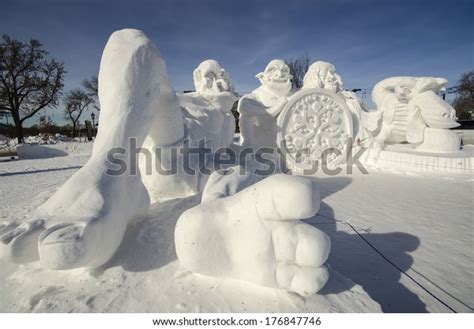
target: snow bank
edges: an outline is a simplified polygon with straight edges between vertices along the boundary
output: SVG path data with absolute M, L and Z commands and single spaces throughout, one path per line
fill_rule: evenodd
M 73 142 L 76 140 L 75 139 L 58 133 L 54 135 L 40 133 L 39 135 L 33 136 L 29 136 L 24 139 L 25 143 L 30 144 L 38 144 L 42 145 L 47 144 L 56 144 L 62 142 Z
M 48 134 L 41 134 L 34 136 L 29 136 L 24 139 L 24 143 L 19 145 L 16 138 L 12 139 L 0 134 L 0 156 L 4 156 L 17 155 L 21 158 L 26 159 L 38 159 L 72 155 L 91 155 L 92 151 L 93 143 L 85 142 L 81 142 L 74 138 L 59 134 L 52 135 Z
M 19 157 L 25 159 L 39 159 L 72 155 L 90 155 L 92 152 L 93 143 L 87 143 L 71 142 L 69 143 L 61 143 L 48 145 L 28 144 L 21 144 L 16 147 L 16 151 Z

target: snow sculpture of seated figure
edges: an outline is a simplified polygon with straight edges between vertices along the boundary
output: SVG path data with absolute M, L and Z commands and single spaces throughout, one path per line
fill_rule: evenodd
M 289 66 L 282 60 L 276 59 L 269 62 L 264 71 L 256 75 L 262 85 L 256 89 L 251 93 L 243 96 L 240 100 L 238 106 L 238 111 L 240 114 L 240 120 L 239 122 L 243 147 L 253 147 L 255 151 L 259 148 L 266 147 L 276 149 L 276 135 L 277 131 L 276 118 L 288 101 L 286 97 L 291 93 L 291 76 Z
M 195 182 L 179 172 L 173 176 L 173 180 L 156 180 L 156 184 L 167 184 L 154 190 L 146 189 L 160 173 L 156 172 L 142 180 L 141 169 L 135 174 L 131 173 L 132 167 L 130 139 L 134 139 L 137 145 L 179 148 L 204 136 L 209 144 L 217 147 L 231 142 L 232 124 L 226 118 L 227 108 L 234 100 L 230 79 L 215 61 L 204 61 L 195 72 L 196 93 L 177 97 L 169 82 L 164 61 L 157 48 L 140 30 L 125 29 L 111 34 L 102 56 L 99 77 L 99 95 L 101 106 L 101 123 L 91 157 L 87 163 L 64 184 L 38 211 L 36 218 L 23 223 L 10 222 L 0 225 L 2 255 L 12 261 L 25 262 L 39 260 L 42 266 L 52 269 L 94 268 L 105 264 L 119 247 L 128 224 L 146 214 L 149 208 L 151 195 L 165 196 L 166 189 L 173 196 L 182 191 L 181 186 L 190 186 Z M 278 174 L 266 178 L 215 172 L 209 177 L 202 177 L 194 187 L 198 193 L 204 188 L 201 204 L 188 210 L 179 218 L 175 231 L 176 252 L 182 266 L 194 272 L 217 277 L 229 277 L 307 295 L 317 292 L 328 280 L 328 271 L 323 265 L 328 257 L 330 246 L 329 238 L 321 231 L 298 220 L 313 216 L 317 212 L 320 202 L 318 189 L 314 182 L 306 178 Z M 121 174 L 110 175 L 109 150 L 123 150 L 114 156 L 128 166 Z
M 210 152 L 214 152 L 220 148 L 229 146 L 233 140 L 235 128 L 235 120 L 231 112 L 232 107 L 237 98 L 234 92 L 234 88 L 226 71 L 214 60 L 205 60 L 193 71 L 193 78 L 196 92 L 178 94 L 178 103 L 182 111 L 186 135 L 174 144 L 170 145 L 157 142 L 161 139 L 154 137 L 155 132 L 160 132 L 163 122 L 155 121 L 144 143 L 143 147 L 149 150 L 150 154 L 154 154 L 157 147 L 162 150 L 160 163 L 157 157 L 152 157 L 149 165 L 143 155 L 139 161 L 143 181 L 150 195 L 152 201 L 180 197 L 198 193 L 202 190 L 207 178 L 198 170 L 199 162 L 196 157 L 186 156 L 178 152 L 177 157 L 171 157 L 171 149 L 180 149 L 184 147 L 195 148 L 208 148 Z M 174 166 L 179 171 L 173 175 L 158 175 L 151 170 L 146 168 L 147 164 L 151 168 L 158 166 L 165 170 Z M 184 172 L 184 162 L 187 158 L 189 162 L 188 164 L 191 169 L 196 169 L 196 175 L 189 175 Z
M 460 150 L 460 137 L 448 129 L 459 125 L 456 121 L 455 110 L 446 102 L 439 97 L 435 92 L 442 91 L 445 87 L 447 80 L 442 78 L 426 77 L 393 77 L 378 82 L 373 89 L 372 98 L 377 107 L 378 111 L 371 113 L 372 121 L 378 123 L 372 128 L 375 138 L 373 148 L 380 151 L 386 143 L 399 143 L 406 142 L 417 145 L 417 150 L 437 153 L 454 152 Z
M 303 79 L 303 85 L 302 89 L 319 88 L 330 90 L 343 97 L 351 112 L 353 127 L 354 145 L 359 145 L 364 143 L 370 139 L 370 134 L 362 127 L 362 123 L 365 119 L 365 115 L 368 111 L 367 107 L 361 99 L 357 97 L 356 93 L 344 90 L 341 76 L 337 73 L 334 65 L 330 63 L 322 61 L 315 61 L 309 68 Z

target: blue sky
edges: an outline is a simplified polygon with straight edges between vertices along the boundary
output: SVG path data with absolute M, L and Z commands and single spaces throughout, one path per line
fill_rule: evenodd
M 474 69 L 474 12 L 474 1 L 358 0 L 309 1 L 303 0 L 272 1 L 158 0 L 112 1 L 90 0 L 2 0 L 2 12 L 0 16 L 0 31 L 20 40 L 39 39 L 54 58 L 64 61 L 67 70 L 65 91 L 77 87 L 83 79 L 97 73 L 101 54 L 108 37 L 115 30 L 127 27 L 142 29 L 155 41 L 165 58 L 171 79 L 176 90 L 192 89 L 192 70 L 202 59 L 215 58 L 229 71 L 237 91 L 250 91 L 259 85 L 254 75 L 261 71 L 269 60 L 276 58 L 288 59 L 308 53 L 311 58 L 332 62 L 342 76 L 346 88 L 370 88 L 379 80 L 393 75 L 438 76 L 448 78 L 450 86 L 455 85 L 461 73 Z M 60 110 L 47 112 L 58 122 L 64 120 Z M 39 118 L 33 118 L 29 123 L 36 123 Z

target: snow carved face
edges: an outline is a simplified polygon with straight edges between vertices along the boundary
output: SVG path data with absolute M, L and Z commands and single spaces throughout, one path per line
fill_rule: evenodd
M 412 78 L 405 78 L 395 85 L 394 92 L 396 97 L 398 101 L 403 103 L 407 103 L 412 99 L 414 95 L 413 90 L 415 86 L 417 83 L 416 79 Z
M 303 84 L 303 88 L 320 88 L 330 90 L 336 93 L 343 91 L 343 85 L 341 76 L 337 73 L 334 66 L 330 63 L 321 61 L 317 61 L 310 66 L 307 73 L 305 75 Z
M 223 92 L 233 92 L 234 88 L 227 73 L 220 65 L 217 61 L 213 60 L 206 60 L 199 64 L 199 66 L 194 70 L 193 75 L 194 83 L 196 91 L 202 95 L 207 94 L 213 94 Z
M 196 91 L 199 94 L 205 99 L 216 107 L 225 111 L 229 111 L 237 98 L 234 92 L 234 87 L 227 72 L 223 69 L 217 61 L 213 60 L 205 60 L 194 70 L 193 75 L 194 83 Z
M 271 61 L 266 67 L 264 71 L 255 76 L 261 81 L 262 85 L 266 87 L 273 92 L 279 95 L 287 95 L 291 89 L 291 80 L 292 76 L 290 73 L 290 69 L 286 63 L 282 60 L 277 59 Z

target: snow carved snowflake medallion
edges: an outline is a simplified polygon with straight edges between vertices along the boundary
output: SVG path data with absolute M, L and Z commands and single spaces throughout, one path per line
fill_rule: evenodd
M 277 122 L 278 126 L 277 141 L 280 149 L 285 156 L 288 168 L 295 174 L 305 174 L 314 169 L 317 163 L 330 167 L 334 167 L 346 161 L 352 135 L 352 121 L 350 112 L 344 100 L 337 94 L 328 90 L 316 88 L 299 91 L 293 95 L 279 116 Z

